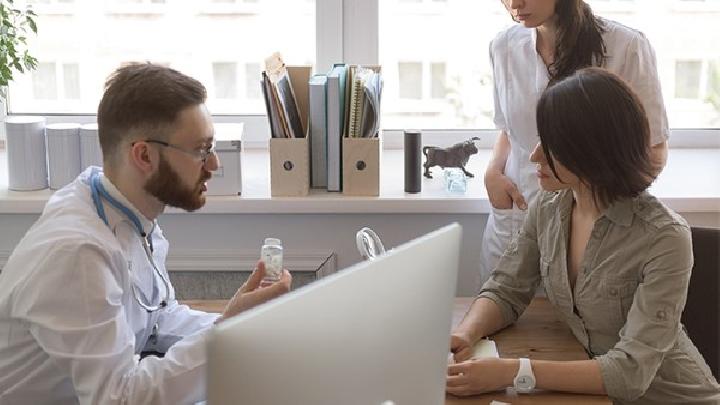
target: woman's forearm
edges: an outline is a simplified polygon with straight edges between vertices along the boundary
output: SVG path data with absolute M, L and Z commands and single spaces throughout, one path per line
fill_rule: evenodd
M 476 342 L 483 337 L 491 334 L 499 330 L 504 324 L 504 320 L 500 309 L 495 302 L 487 298 L 478 298 L 473 303 L 460 324 L 455 328 L 455 332 L 463 334 L 469 338 L 470 342 Z
M 510 152 L 511 146 L 508 137 L 507 133 L 505 131 L 501 131 L 494 145 L 491 159 L 488 165 L 488 170 L 497 170 L 504 174 L 504 171 L 508 156 Z
M 531 360 L 531 366 L 536 379 L 536 388 L 546 390 L 569 392 L 584 394 L 606 395 L 599 362 L 595 360 L 565 361 L 553 361 Z

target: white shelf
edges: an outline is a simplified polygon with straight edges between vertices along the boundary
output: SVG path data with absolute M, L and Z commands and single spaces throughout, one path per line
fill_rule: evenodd
M 444 190 L 440 167 L 433 168 L 436 179 L 423 178 L 422 193 L 408 194 L 403 191 L 403 150 L 384 150 L 381 159 L 381 181 L 379 197 L 351 197 L 314 189 L 308 197 L 271 197 L 269 185 L 269 156 L 265 150 L 243 150 L 243 196 L 210 196 L 206 206 L 195 213 L 202 214 L 374 214 L 431 213 L 481 214 L 488 213 L 490 207 L 482 179 L 491 151 L 483 149 L 471 158 L 467 169 L 477 176 L 469 180 L 467 193 L 463 195 L 449 195 Z M 720 212 L 720 149 L 672 149 L 665 169 L 650 191 L 675 211 L 684 213 L 699 212 Z M 7 190 L 7 168 L 5 150 L 0 153 L 0 214 L 36 214 L 41 212 L 52 191 L 16 192 Z M 185 213 L 181 210 L 168 208 L 167 213 Z

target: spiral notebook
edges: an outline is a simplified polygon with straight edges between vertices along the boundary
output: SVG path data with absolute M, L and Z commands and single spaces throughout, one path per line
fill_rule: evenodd
M 350 102 L 348 122 L 348 132 L 347 137 L 354 138 L 371 138 L 377 136 L 379 129 L 380 105 L 380 97 L 382 89 L 382 82 L 380 74 L 366 68 L 358 67 L 352 78 L 350 94 Z

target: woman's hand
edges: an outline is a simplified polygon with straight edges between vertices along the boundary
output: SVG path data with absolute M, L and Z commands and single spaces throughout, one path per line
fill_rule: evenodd
M 453 357 L 456 363 L 459 363 L 469 359 L 472 355 L 472 350 L 473 344 L 470 339 L 470 337 L 463 333 L 459 332 L 453 332 L 451 335 L 451 343 L 450 350 L 453 354 Z
M 523 210 L 527 209 L 527 204 L 523 196 L 516 185 L 512 180 L 499 170 L 489 167 L 484 176 L 485 185 L 491 205 L 497 209 L 509 209 L 513 208 L 513 203 L 519 208 Z
M 474 395 L 501 390 L 513 385 L 513 380 L 519 368 L 519 361 L 515 359 L 483 358 L 455 364 L 448 365 L 448 374 L 446 382 L 446 391 L 450 394 L 457 396 L 467 396 Z

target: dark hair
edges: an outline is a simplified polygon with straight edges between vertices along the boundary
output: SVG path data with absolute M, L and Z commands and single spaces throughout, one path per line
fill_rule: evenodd
M 599 68 L 585 68 L 549 87 L 543 93 L 538 103 L 536 114 L 538 132 L 543 150 L 556 177 L 554 158 L 573 173 L 590 188 L 597 207 L 606 206 L 619 199 L 635 197 L 652 183 L 656 173 L 650 159 L 650 132 L 648 120 L 641 102 L 637 96 L 624 81 L 614 74 Z
M 188 107 L 203 104 L 207 97 L 206 89 L 200 82 L 173 69 L 150 63 L 131 63 L 117 69 L 107 80 L 104 94 L 98 108 L 97 120 L 100 144 L 105 162 L 111 161 L 119 145 L 125 140 L 150 133 L 156 138 L 166 139 L 170 129 L 177 119 L 180 112 Z
M 594 15 L 589 5 L 583 0 L 557 0 L 555 8 L 555 14 L 557 21 L 557 41 L 555 47 L 554 62 L 548 67 L 551 84 L 572 74 L 578 69 L 595 66 L 603 66 L 606 56 L 606 47 L 601 35 L 606 31 L 604 22 Z

